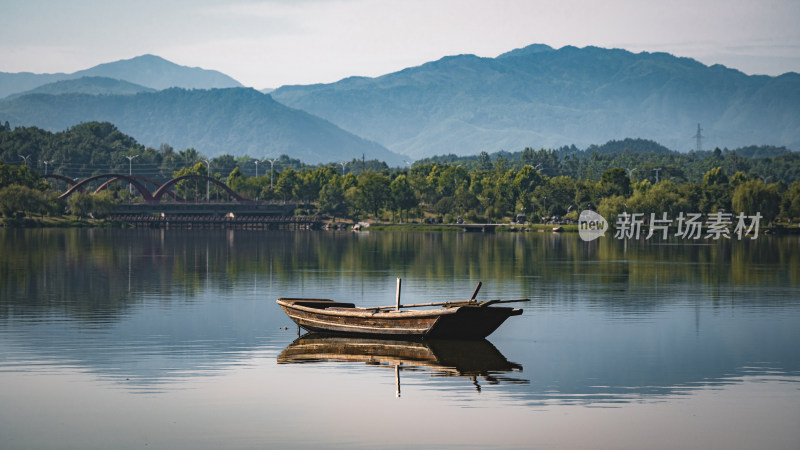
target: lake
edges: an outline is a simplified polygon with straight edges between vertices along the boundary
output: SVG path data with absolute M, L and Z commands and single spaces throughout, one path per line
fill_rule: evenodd
M 170 448 L 645 448 L 800 449 L 800 237 L 760 235 L 757 240 L 674 241 L 600 239 L 584 243 L 576 233 L 470 233 L 180 230 L 0 229 L 0 448 Z M 397 277 L 403 278 L 403 303 L 468 299 L 479 281 L 484 282 L 478 299 L 530 298 L 522 316 L 511 317 L 484 342 L 406 342 L 304 337 L 274 302 L 279 297 L 334 298 L 364 306 L 393 305 Z

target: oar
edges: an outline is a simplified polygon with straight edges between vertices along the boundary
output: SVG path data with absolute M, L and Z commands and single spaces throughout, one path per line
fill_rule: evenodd
M 490 301 L 479 302 L 479 306 L 481 307 L 485 307 L 489 306 L 493 304 L 502 303 L 523 302 L 528 302 L 531 300 L 526 298 L 524 299 L 500 300 L 488 300 Z

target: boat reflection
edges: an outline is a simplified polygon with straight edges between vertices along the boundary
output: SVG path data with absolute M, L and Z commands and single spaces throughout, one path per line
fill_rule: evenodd
M 431 376 L 464 377 L 471 380 L 477 391 L 481 390 L 480 378 L 487 384 L 529 384 L 528 380 L 506 375 L 508 373 L 522 372 L 522 366 L 508 360 L 495 346 L 485 339 L 468 341 L 450 340 L 426 340 L 422 341 L 377 339 L 344 337 L 317 333 L 307 333 L 297 339 L 281 352 L 277 359 L 278 364 L 318 363 L 324 362 L 362 363 L 395 369 L 397 394 L 400 395 L 399 371 L 421 371 L 430 372 Z

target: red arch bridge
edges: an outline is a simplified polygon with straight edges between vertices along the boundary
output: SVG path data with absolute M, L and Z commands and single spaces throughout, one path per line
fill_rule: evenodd
M 100 174 L 77 181 L 61 175 L 45 175 L 41 178 L 49 178 L 64 181 L 71 185 L 59 198 L 66 199 L 76 191 L 82 192 L 99 180 L 107 180 L 95 189 L 93 193 L 97 193 L 108 188 L 112 184 L 116 182 L 128 183 L 140 193 L 147 204 L 158 204 L 164 195 L 170 196 L 174 201 L 183 202 L 188 201 L 178 196 L 170 190 L 174 186 L 181 181 L 190 180 L 204 181 L 219 187 L 238 202 L 247 203 L 253 201 L 239 195 L 222 182 L 210 177 L 194 174 L 177 177 L 161 184 L 149 178 L 134 175 L 114 174 Z M 149 183 L 155 187 L 153 193 L 145 186 Z
M 74 179 L 61 175 L 52 174 L 41 177 L 66 182 L 70 187 L 58 198 L 65 199 L 76 192 L 85 192 L 101 181 L 101 184 L 89 192 L 97 193 L 109 188 L 114 183 L 129 184 L 138 191 L 144 200 L 143 202 L 120 204 L 110 218 L 131 223 L 135 225 L 155 227 L 177 227 L 270 228 L 282 225 L 309 228 L 321 225 L 320 217 L 297 217 L 292 214 L 297 204 L 278 204 L 251 200 L 240 195 L 218 180 L 203 175 L 187 175 L 174 178 L 162 184 L 152 179 L 136 175 L 112 174 L 97 175 L 80 180 Z M 179 181 L 192 180 L 213 184 L 229 195 L 233 201 L 219 202 L 191 201 L 176 194 L 173 189 Z M 148 189 L 148 185 L 153 186 L 152 190 Z M 166 195 L 170 200 L 163 200 Z

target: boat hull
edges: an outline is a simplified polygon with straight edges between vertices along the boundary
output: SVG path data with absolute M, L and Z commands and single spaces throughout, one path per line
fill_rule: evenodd
M 358 336 L 419 338 L 466 339 L 481 339 L 486 337 L 499 327 L 509 316 L 522 314 L 521 308 L 464 306 L 415 311 L 373 310 L 355 307 L 350 304 L 334 302 L 327 300 L 279 299 L 278 303 L 286 314 L 301 327 L 309 331 Z

